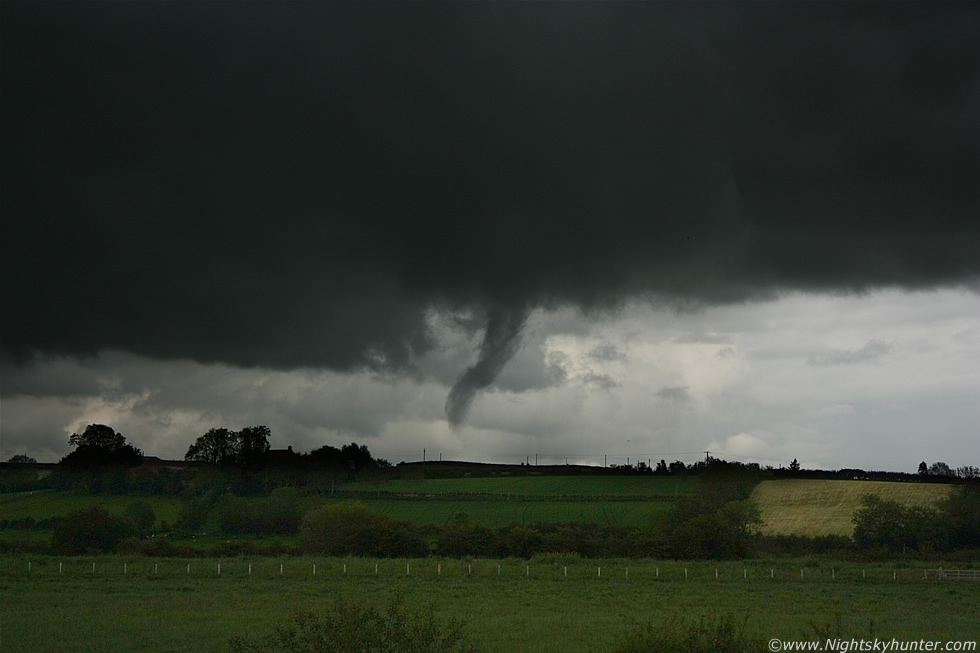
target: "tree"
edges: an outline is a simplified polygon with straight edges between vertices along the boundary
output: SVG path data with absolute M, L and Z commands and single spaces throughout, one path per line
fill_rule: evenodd
M 143 454 L 141 450 L 126 442 L 126 438 L 120 433 L 115 432 L 111 427 L 99 424 L 89 424 L 81 434 L 76 433 L 69 436 L 69 444 L 77 448 L 61 460 L 59 464 L 82 467 L 89 466 L 119 465 L 132 466 L 139 464 L 142 459 Z
M 923 461 L 919 463 L 918 470 L 918 474 L 921 475 L 927 475 L 928 473 L 928 467 L 927 462 Z
M 789 467 L 790 471 L 795 472 L 799 472 L 801 467 L 800 464 L 796 458 L 795 457 L 791 463 L 790 463 Z
M 212 428 L 192 444 L 185 455 L 185 460 L 205 462 L 214 464 L 233 461 L 235 457 L 236 440 L 233 432 L 225 428 Z
M 234 463 L 245 465 L 257 463 L 270 447 L 268 440 L 271 434 L 269 427 L 261 425 L 244 428 L 237 432 L 224 428 L 212 428 L 192 444 L 185 455 L 185 459 L 210 463 Z
M 271 434 L 269 427 L 264 425 L 246 427 L 237 433 L 237 447 L 236 454 L 237 462 L 244 465 L 251 464 L 258 462 L 265 453 L 271 448 L 268 439 Z
M 956 468 L 956 475 L 961 478 L 968 479 L 973 479 L 980 478 L 980 468 L 970 465 L 967 465 Z
M 929 467 L 929 474 L 935 476 L 952 477 L 956 475 L 946 462 L 937 462 Z
M 25 454 L 19 454 L 11 457 L 8 461 L 8 463 L 23 464 L 33 463 L 37 463 L 36 459 Z

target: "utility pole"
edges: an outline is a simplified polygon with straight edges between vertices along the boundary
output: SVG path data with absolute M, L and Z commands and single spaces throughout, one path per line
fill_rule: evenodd
M 706 462 L 710 462 L 710 452 L 708 451 L 703 452 L 706 454 Z
M 426 458 L 426 450 L 427 449 L 423 448 L 423 462 L 425 462 Z

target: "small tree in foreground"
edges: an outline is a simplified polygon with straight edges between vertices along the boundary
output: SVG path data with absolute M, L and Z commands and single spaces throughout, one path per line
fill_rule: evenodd
M 431 608 L 413 613 L 407 612 L 397 598 L 385 611 L 339 600 L 321 616 L 310 613 L 302 613 L 296 616 L 291 623 L 277 626 L 271 635 L 257 639 L 248 639 L 241 636 L 233 637 L 230 648 L 236 653 L 465 653 L 479 650 L 464 640 L 461 624 L 453 619 L 445 626 L 436 620 Z

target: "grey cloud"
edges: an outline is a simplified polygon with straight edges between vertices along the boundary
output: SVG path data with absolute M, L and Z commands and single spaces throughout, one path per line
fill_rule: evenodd
M 611 376 L 606 374 L 600 374 L 590 370 L 583 375 L 582 379 L 585 384 L 596 387 L 602 390 L 611 390 L 621 387 L 622 384 Z
M 699 332 L 685 335 L 673 339 L 673 342 L 680 344 L 731 344 L 732 340 L 730 336 L 708 332 Z
M 892 350 L 892 346 L 884 341 L 872 340 L 856 350 L 832 349 L 825 349 L 811 353 L 807 359 L 808 364 L 816 366 L 841 365 L 852 365 L 880 360 Z
M 731 347 L 726 347 L 716 352 L 715 357 L 722 359 L 730 359 L 736 357 L 735 350 Z
M 664 386 L 654 393 L 654 395 L 662 399 L 684 403 L 693 401 L 693 399 L 689 393 L 687 386 Z
M 436 4 L 2 3 L 0 77 L 4 99 L 0 256 L 3 326 L 0 362 L 7 369 L 43 355 L 87 356 L 114 349 L 151 357 L 280 369 L 315 368 L 418 373 L 417 361 L 438 346 L 425 316 L 433 308 L 475 317 L 462 326 L 477 334 L 487 315 L 515 315 L 539 307 L 575 307 L 595 316 L 636 296 L 686 306 L 770 296 L 783 290 L 858 291 L 881 287 L 980 286 L 980 206 L 973 172 L 980 167 L 980 10 L 970 3 L 784 3 L 462 3 Z M 489 328 L 480 360 L 467 360 L 448 404 L 460 419 L 477 388 L 488 387 L 520 345 L 520 328 L 501 339 Z
M 614 345 L 608 342 L 602 342 L 594 347 L 587 355 L 594 360 L 605 362 L 626 362 L 627 358 L 626 354 L 622 352 Z

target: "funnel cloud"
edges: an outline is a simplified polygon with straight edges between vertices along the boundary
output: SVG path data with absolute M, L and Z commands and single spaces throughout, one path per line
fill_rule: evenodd
M 454 428 L 460 426 L 464 421 L 477 392 L 489 386 L 507 363 L 514 355 L 520 346 L 521 334 L 529 314 L 527 308 L 494 308 L 489 311 L 477 362 L 467 368 L 450 390 L 445 407 L 447 417 L 450 425 Z

